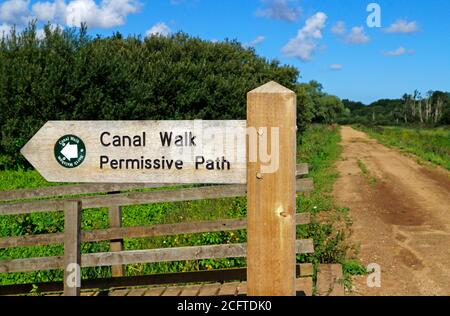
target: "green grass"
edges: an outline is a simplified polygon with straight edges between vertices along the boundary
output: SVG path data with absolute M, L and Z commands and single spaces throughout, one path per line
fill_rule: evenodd
M 319 263 L 339 263 L 343 265 L 344 285 L 347 289 L 351 289 L 351 275 L 360 274 L 362 270 L 354 268 L 349 269 L 345 267 L 354 266 L 362 267 L 357 259 L 355 245 L 349 242 L 350 228 L 352 223 L 348 213 L 349 209 L 344 206 L 336 206 L 332 194 L 334 183 L 339 175 L 334 164 L 341 155 L 342 149 L 339 143 L 341 139 L 339 127 L 333 126 L 313 125 L 299 138 L 298 151 L 298 162 L 308 162 L 311 171 L 308 176 L 313 178 L 315 188 L 313 192 L 304 194 L 302 199 L 298 199 L 297 209 L 301 212 L 309 212 L 313 214 L 311 225 L 297 226 L 298 238 L 313 238 L 315 250 L 314 254 L 303 254 L 297 256 L 297 261 L 313 263 L 316 270 Z M 325 213 L 330 215 L 327 221 L 320 221 L 314 216 Z
M 332 165 L 340 156 L 342 149 L 339 144 L 340 140 L 339 128 L 333 126 L 313 125 L 300 137 L 298 137 L 298 162 L 308 163 L 310 170 L 308 177 L 314 178 L 314 186 L 315 190 L 299 203 L 298 208 L 301 212 L 309 212 L 316 213 L 322 211 L 328 211 L 333 209 L 334 205 L 332 195 L 333 185 L 338 176 L 338 174 Z
M 372 185 L 376 184 L 377 180 L 376 179 L 370 172 L 367 167 L 362 160 L 358 159 L 357 163 L 359 168 L 370 185 Z
M 314 214 L 335 209 L 332 194 L 333 184 L 338 175 L 333 166 L 341 151 L 340 144 L 339 127 L 316 125 L 307 129 L 298 139 L 298 162 L 308 163 L 310 167 L 309 177 L 314 178 L 315 188 L 314 192 L 303 194 L 298 198 L 297 212 L 310 212 Z M 150 204 L 124 207 L 122 211 L 123 217 L 123 226 L 133 226 L 246 217 L 246 198 L 228 198 L 223 199 Z M 310 262 L 315 264 L 322 263 L 345 263 L 348 257 L 349 247 L 346 242 L 347 234 L 346 229 L 338 228 L 332 223 L 320 223 L 313 219 L 313 224 L 298 226 L 297 232 L 298 238 L 314 238 L 315 254 L 297 255 L 298 263 Z M 246 230 L 239 231 L 193 234 L 147 238 L 125 239 L 123 247 L 127 250 L 141 249 L 246 242 Z M 9 216 L 0 216 L 0 237 L 62 232 L 64 224 L 63 212 L 49 212 Z M 192 271 L 245 266 L 246 262 L 243 258 L 188 261 L 126 265 L 126 275 L 134 275 L 186 271 Z M 36 171 L 0 171 L 0 190 L 8 190 L 24 188 L 33 188 L 50 185 Z M 18 273 L 0 274 L 0 284 L 30 283 L 62 280 L 62 270 L 28 272 Z M 63 245 L 46 246 L 0 249 L 0 259 L 9 259 L 63 255 Z M 108 228 L 108 212 L 106 208 L 84 210 L 82 216 L 82 230 L 88 230 Z M 110 267 L 82 268 L 82 278 L 92 278 L 107 277 L 111 276 Z M 82 243 L 82 253 L 109 251 L 109 242 Z M 347 215 L 348 209 L 342 208 L 338 212 L 341 216 L 335 221 L 344 222 L 345 228 L 350 224 Z
M 414 128 L 392 127 L 370 127 L 358 125 L 354 127 L 367 133 L 372 137 L 376 139 L 383 144 L 392 147 L 396 147 L 406 152 L 416 155 L 422 159 L 450 170 L 450 129 L 445 127 L 435 128 Z

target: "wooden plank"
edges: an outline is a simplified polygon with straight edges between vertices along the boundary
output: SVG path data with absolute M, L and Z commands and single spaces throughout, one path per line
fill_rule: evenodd
M 237 295 L 239 296 L 243 295 L 247 295 L 247 282 L 241 282 L 238 287 L 237 290 Z
M 219 283 L 215 283 L 211 284 L 204 284 L 200 289 L 198 296 L 216 296 L 220 289 L 221 284 Z
M 305 264 L 301 264 L 297 265 L 299 266 L 300 273 L 297 275 L 300 277 L 312 276 L 314 273 L 313 269 L 313 265 L 309 263 L 303 263 Z
M 64 267 L 65 271 L 64 276 L 64 296 L 80 296 L 81 280 L 81 253 L 80 249 L 81 239 L 81 216 L 82 206 L 81 201 L 66 201 L 64 209 Z
M 76 195 L 112 192 L 142 189 L 159 188 L 164 187 L 179 186 L 179 184 L 149 183 L 83 183 L 85 184 L 67 185 L 63 185 L 47 187 L 43 187 L 30 189 L 22 189 L 6 191 L 0 191 L 0 201 L 10 201 L 22 199 L 53 198 L 56 197 Z M 299 170 L 304 171 L 304 166 L 300 167 L 299 164 Z
M 170 224 L 166 224 L 146 226 L 124 227 L 90 231 L 82 231 L 81 242 L 94 242 L 108 240 L 113 240 L 125 238 L 139 238 L 185 234 L 206 232 L 229 231 L 242 229 L 246 229 L 247 225 L 246 219 L 227 219 L 223 220 Z M 56 244 L 64 242 L 64 235 L 61 233 L 55 233 L 53 234 L 43 234 L 0 238 L 0 248 L 16 247 L 23 246 L 31 246 Z M 296 225 L 310 224 L 310 213 L 296 213 Z
M 306 277 L 302 278 L 297 278 L 295 282 L 297 296 L 312 296 L 313 290 L 313 282 L 312 277 Z
M 110 289 L 109 296 L 127 296 L 130 291 L 130 289 L 112 289 L 111 291 Z
M 55 256 L 53 257 L 41 257 L 22 259 L 12 259 L 0 260 L 0 273 L 23 272 L 35 271 L 40 270 L 46 270 L 59 269 L 63 268 L 64 264 L 64 256 Z
M 80 198 L 84 208 L 97 208 L 109 205 L 125 206 L 155 203 L 210 199 L 245 196 L 246 192 L 246 185 L 236 184 L 238 185 L 217 185 L 202 187 L 185 189 L 153 191 L 147 192 L 134 192 L 118 194 L 107 196 L 92 196 Z M 62 210 L 64 205 L 64 200 L 41 200 L 43 201 L 25 202 L 0 204 L 0 216 L 5 215 L 11 215 L 24 214 L 36 212 L 45 212 L 58 210 Z M 308 192 L 313 191 L 313 183 L 312 179 L 297 179 L 296 184 L 297 193 Z
M 295 280 L 295 284 L 296 294 L 300 296 L 312 296 L 313 284 L 313 282 L 312 277 L 305 277 L 301 278 L 296 278 Z M 236 291 L 237 291 L 235 295 L 247 295 L 247 282 L 240 282 L 236 287 Z
M 296 165 L 296 174 L 297 178 L 299 176 L 307 175 L 309 172 L 309 165 L 306 163 L 301 163 Z
M 132 250 L 112 253 L 108 252 L 104 253 L 83 254 L 82 258 L 82 266 L 86 267 L 101 266 L 119 264 L 129 264 L 149 262 L 164 262 L 171 261 L 192 260 L 221 258 L 246 257 L 246 243 L 239 244 L 226 244 L 220 245 L 198 246 L 171 248 L 144 250 Z M 299 240 L 295 243 L 295 247 L 298 253 L 314 253 L 313 244 L 311 239 Z
M 342 266 L 339 264 L 320 264 L 318 268 L 316 288 L 317 288 L 317 295 L 322 296 L 344 296 L 345 292 L 344 293 L 343 277 Z
M 238 291 L 238 288 L 240 284 L 240 282 L 230 282 L 228 283 L 223 283 L 219 290 L 220 291 L 216 294 L 219 296 L 236 296 Z
M 179 184 L 161 183 L 82 183 L 84 184 L 52 186 L 28 189 L 23 189 L 4 191 L 0 191 L 0 201 L 10 201 L 22 199 L 29 199 L 46 198 L 76 195 L 123 191 L 141 189 L 145 189 L 167 187 L 179 186 Z M 296 176 L 308 175 L 309 171 L 308 164 L 304 163 L 299 163 L 296 168 Z
M 246 120 L 187 120 L 129 121 L 48 121 L 21 150 L 22 154 L 47 181 L 54 182 L 149 183 L 245 183 L 246 177 L 245 169 L 246 165 L 245 145 L 246 137 Z M 206 168 L 206 159 L 214 161 L 218 159 L 228 162 L 212 169 Z M 64 157 L 64 150 L 68 144 L 75 146 L 74 157 Z M 175 144 L 175 140 L 179 135 L 183 139 Z M 86 152 L 80 152 L 82 142 Z M 198 157 L 204 157 L 200 165 Z M 73 165 L 72 161 L 77 161 L 77 165 Z M 54 150 L 59 146 L 58 153 Z M 181 165 L 175 162 L 181 160 Z M 169 144 L 168 136 L 172 139 Z
M 197 285 L 192 285 L 184 287 L 181 293 L 180 292 L 180 296 L 198 296 L 200 289 L 203 285 L 201 284 Z
M 253 137 L 249 137 L 248 148 L 247 177 L 247 199 L 248 237 L 247 280 L 248 294 L 252 296 L 295 296 L 295 249 L 296 171 L 296 93 L 272 81 L 247 93 L 247 127 L 256 129 L 258 134 Z M 262 147 L 265 155 L 270 149 L 271 162 L 276 161 L 276 166 L 272 168 L 268 167 L 261 154 Z M 257 147 L 259 152 L 256 161 L 252 161 L 252 139 L 259 141 Z
M 145 291 L 144 296 L 161 296 L 164 292 L 166 288 L 167 287 L 154 287 L 152 288 L 148 288 L 146 292 Z
M 237 244 L 228 244 L 201 246 L 180 247 L 144 250 L 132 250 L 116 252 L 108 252 L 84 254 L 81 257 L 81 267 L 105 266 L 129 264 L 159 262 L 224 258 L 243 257 L 247 256 L 247 246 L 244 242 Z M 4 260 L 0 261 L 0 273 L 17 272 L 24 272 L 40 270 L 46 270 L 62 268 L 63 264 L 62 257 L 44 257 L 40 258 L 20 259 Z M 296 240 L 295 246 L 297 253 L 314 253 L 313 241 L 310 239 Z
M 120 228 L 122 225 L 122 214 L 120 206 L 113 205 L 108 208 L 108 212 L 109 224 L 111 228 Z M 110 245 L 110 252 L 123 251 L 123 239 L 116 238 L 118 239 L 111 240 Z M 112 277 L 119 277 L 124 276 L 125 272 L 123 267 L 125 266 L 120 265 L 111 267 L 112 271 Z
M 147 290 L 147 288 L 138 288 L 134 289 L 130 290 L 130 291 L 127 296 L 142 296 Z
M 18 247 L 25 246 L 31 246 L 46 245 L 62 243 L 64 242 L 64 233 L 55 233 L 53 234 L 43 234 L 20 236 L 10 237 L 6 237 L 0 238 L 0 248 Z M 1 265 L 1 259 L 0 262 Z
M 179 296 L 183 289 L 183 287 L 181 286 L 169 286 L 171 287 L 167 287 L 163 294 L 160 296 Z
M 216 258 L 222 258 L 241 257 L 245 256 L 246 244 L 228 244 L 224 245 L 198 246 L 158 249 L 144 250 L 132 250 L 110 253 L 110 252 L 86 254 L 82 256 L 82 266 L 88 267 L 124 264 L 128 264 L 148 262 L 164 262 L 169 261 L 194 260 Z

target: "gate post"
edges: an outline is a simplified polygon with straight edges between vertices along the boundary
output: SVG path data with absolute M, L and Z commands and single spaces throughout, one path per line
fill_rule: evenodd
M 247 265 L 247 293 L 251 296 L 290 296 L 295 295 L 295 254 L 296 224 L 295 226 L 296 198 L 295 174 L 296 170 L 296 93 L 272 81 L 247 93 L 247 133 L 249 134 L 247 144 L 247 218 L 248 222 Z
M 64 288 L 64 296 L 80 296 L 81 278 L 81 253 L 80 249 L 81 237 L 81 219 L 82 205 L 81 201 L 66 201 L 64 204 Z

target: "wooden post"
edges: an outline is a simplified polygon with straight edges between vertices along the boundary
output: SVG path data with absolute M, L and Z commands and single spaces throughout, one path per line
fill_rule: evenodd
M 296 198 L 295 176 L 296 168 L 296 96 L 294 92 L 282 86 L 272 81 L 247 93 L 247 124 L 249 136 L 247 144 L 247 215 L 248 221 L 247 276 L 248 296 L 291 296 L 296 294 L 295 287 L 295 246 L 296 232 L 295 228 Z M 260 153 L 256 155 L 249 152 L 256 147 L 260 147 L 263 139 L 267 139 L 267 153 L 274 155 L 278 149 L 279 157 L 278 168 L 274 171 L 264 172 L 264 166 L 268 165 L 267 161 L 262 161 Z M 278 144 L 272 140 L 273 128 L 279 128 L 279 140 Z M 252 134 L 257 136 L 258 142 L 257 146 L 252 145 Z M 257 160 L 252 162 L 252 155 Z M 256 133 L 251 133 L 256 128 Z
M 64 296 L 80 296 L 81 278 L 81 254 L 80 250 L 81 236 L 81 218 L 82 206 L 81 201 L 66 201 L 64 204 L 64 276 Z
M 120 206 L 115 205 L 109 207 L 109 226 L 112 228 L 116 228 L 121 227 L 122 223 L 121 208 Z M 110 240 L 110 252 L 123 251 L 123 239 L 119 239 L 115 240 Z M 121 265 L 113 265 L 112 268 L 112 277 L 120 277 L 124 276 L 124 267 Z

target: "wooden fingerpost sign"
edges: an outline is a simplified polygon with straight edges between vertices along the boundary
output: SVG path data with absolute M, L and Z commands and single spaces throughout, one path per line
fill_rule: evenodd
M 296 157 L 296 96 L 294 92 L 274 82 L 270 82 L 247 93 L 247 129 L 249 137 L 247 143 L 247 218 L 248 222 L 247 265 L 247 290 L 249 296 L 295 296 L 295 233 L 296 192 L 295 179 Z M 252 130 L 256 130 L 258 145 L 252 143 Z M 267 152 L 271 155 L 271 167 L 267 167 Z M 273 164 L 278 153 L 278 166 Z M 258 151 L 256 157 L 255 147 Z
M 273 81 L 247 93 L 247 121 L 238 120 L 204 121 L 200 120 L 162 121 L 48 121 L 20 151 L 25 157 L 46 180 L 54 182 L 128 183 L 214 183 L 247 184 L 248 212 L 247 278 L 249 295 L 295 295 L 295 254 L 296 162 L 296 94 Z M 66 295 L 79 295 L 80 233 L 80 222 L 81 206 L 78 201 L 65 205 L 65 258 L 66 270 L 64 291 Z M 111 227 L 121 227 L 120 209 L 111 207 L 109 219 Z M 122 240 L 111 240 L 111 252 L 122 250 Z M 123 276 L 123 266 L 113 265 L 113 276 Z M 71 286 L 66 282 L 72 280 Z

